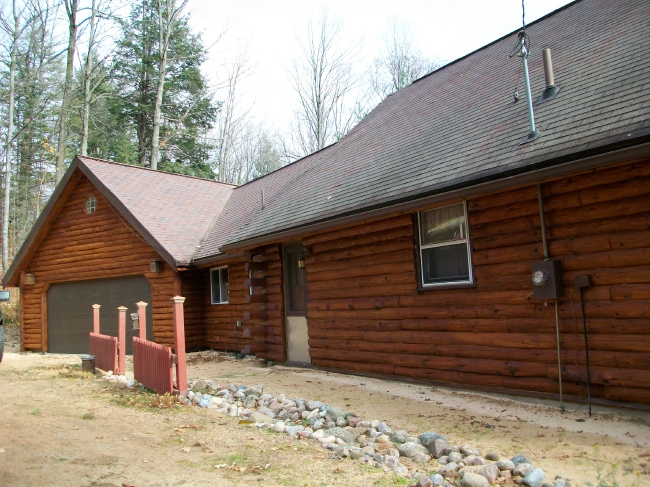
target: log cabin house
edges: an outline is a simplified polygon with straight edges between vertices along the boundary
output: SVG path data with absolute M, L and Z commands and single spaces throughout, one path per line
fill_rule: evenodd
M 153 340 L 171 345 L 171 295 L 185 295 L 187 347 L 243 351 L 273 361 L 306 364 L 325 369 L 557 398 L 561 379 L 565 398 L 585 398 L 587 376 L 581 300 L 583 292 L 591 378 L 591 395 L 599 402 L 650 404 L 650 107 L 649 42 L 641 38 L 650 17 L 650 3 L 637 0 L 578 0 L 526 27 L 533 49 L 528 59 L 533 100 L 550 89 L 545 80 L 541 48 L 552 48 L 556 96 L 533 106 L 539 137 L 530 142 L 526 99 L 513 100 L 513 89 L 523 70 L 521 59 L 506 57 L 518 40 L 517 31 L 445 66 L 388 97 L 339 142 L 241 187 L 77 156 L 3 279 L 3 285 L 21 287 L 21 349 L 56 352 L 86 352 L 92 302 L 102 304 L 102 328 L 110 332 L 116 307 L 145 300 L 153 322 Z M 538 295 L 531 280 L 531 271 L 552 261 L 555 297 Z M 590 287 L 581 288 L 574 278 L 589 275 Z

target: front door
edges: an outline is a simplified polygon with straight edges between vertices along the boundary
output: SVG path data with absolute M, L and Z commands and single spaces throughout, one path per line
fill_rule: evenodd
M 309 354 L 307 318 L 307 299 L 306 276 L 304 265 L 304 247 L 300 244 L 295 245 L 285 245 L 284 250 L 284 279 L 287 344 L 287 354 L 289 362 L 306 363 L 311 363 L 311 358 Z

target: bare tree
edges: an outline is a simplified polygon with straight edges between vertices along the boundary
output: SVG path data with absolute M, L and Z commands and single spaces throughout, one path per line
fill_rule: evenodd
M 375 59 L 369 74 L 371 91 L 375 102 L 379 102 L 390 94 L 407 86 L 417 79 L 432 71 L 441 65 L 441 61 L 427 58 L 415 47 L 409 23 L 400 20 L 396 17 L 392 17 L 389 21 L 388 27 L 383 37 L 383 44 L 379 55 Z
M 248 42 L 238 44 L 230 61 L 224 65 L 226 73 L 223 80 L 217 84 L 217 96 L 223 97 L 216 124 L 217 174 L 219 181 L 235 182 L 234 175 L 237 171 L 233 168 L 232 153 L 233 148 L 237 145 L 242 135 L 251 107 L 242 107 L 240 98 L 241 92 L 241 84 L 253 72 L 253 64 L 250 60 L 248 52 Z
M 1 20 L 3 29 L 9 34 L 12 40 L 10 51 L 9 86 L 8 90 L 9 92 L 6 141 L 5 146 L 5 183 L 2 230 L 2 261 L 3 273 L 7 271 L 9 260 L 9 219 L 11 196 L 11 181 L 12 147 L 14 127 L 15 80 L 16 66 L 18 50 L 18 43 L 21 33 L 21 28 L 20 24 L 22 19 L 23 10 L 19 11 L 16 0 L 13 0 L 11 11 L 12 21 L 9 21 L 2 16 Z
M 353 48 L 340 46 L 340 39 L 342 32 L 341 20 L 329 18 L 327 10 L 323 10 L 317 22 L 308 21 L 306 37 L 297 39 L 301 49 L 300 58 L 295 60 L 289 77 L 298 99 L 298 107 L 294 113 L 295 117 L 292 133 L 295 156 L 303 156 L 316 151 L 341 138 L 351 127 L 354 118 L 349 99 L 356 82 L 354 75 L 353 63 L 356 53 Z
M 176 0 L 157 0 L 158 14 L 158 34 L 159 64 L 157 88 L 153 114 L 151 158 L 150 165 L 151 169 L 157 169 L 159 153 L 161 114 L 164 89 L 168 58 L 170 39 L 176 21 L 181 12 L 189 0 L 182 0 L 177 7 Z
M 96 99 L 95 94 L 96 90 L 104 83 L 109 73 L 109 70 L 100 70 L 104 62 L 108 59 L 109 55 L 105 55 L 99 62 L 95 63 L 97 52 L 97 46 L 102 42 L 98 29 L 100 19 L 106 18 L 106 12 L 102 12 L 109 4 L 110 0 L 92 0 L 90 8 L 88 39 L 88 46 L 84 62 L 84 66 L 82 76 L 82 87 L 83 93 L 81 111 L 82 132 L 81 145 L 81 155 L 87 155 L 89 131 L 90 108 L 92 103 Z
M 71 86 L 72 82 L 74 57 L 76 46 L 78 25 L 77 20 L 77 16 L 79 5 L 79 0 L 63 0 L 68 21 L 68 43 L 67 52 L 66 73 L 59 120 L 58 150 L 57 154 L 56 175 L 56 184 L 60 181 L 63 175 L 64 170 L 66 135 L 66 125 L 69 106 Z

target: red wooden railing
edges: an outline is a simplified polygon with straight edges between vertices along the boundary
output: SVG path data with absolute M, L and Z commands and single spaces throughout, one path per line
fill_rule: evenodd
M 134 378 L 136 381 L 159 394 L 173 393 L 173 375 L 172 371 L 173 363 L 173 356 L 170 348 L 138 337 L 133 337 L 133 356 Z
M 173 367 L 176 363 L 176 377 L 177 389 L 179 393 L 185 393 L 187 389 L 184 325 L 184 297 L 178 296 L 172 298 L 173 306 L 174 342 L 176 357 L 172 354 L 171 348 L 146 340 L 146 302 L 137 302 L 138 316 L 139 336 L 133 338 L 133 351 L 134 379 L 138 382 L 160 394 L 174 393 Z M 126 307 L 118 307 L 118 338 L 99 334 L 99 311 L 100 305 L 94 304 L 93 309 L 93 328 L 94 332 L 90 333 L 90 351 L 96 358 L 96 366 L 104 370 L 112 370 L 117 374 L 125 374 L 125 347 Z
M 90 332 L 90 354 L 95 356 L 95 366 L 105 371 L 112 371 L 117 374 L 117 363 L 118 341 L 116 337 L 109 336 Z

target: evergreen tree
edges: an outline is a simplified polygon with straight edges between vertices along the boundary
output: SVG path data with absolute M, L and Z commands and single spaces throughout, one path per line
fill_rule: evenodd
M 200 36 L 191 32 L 187 16 L 179 16 L 171 26 L 167 57 L 161 118 L 158 167 L 163 170 L 209 177 L 213 174 L 207 160 L 211 146 L 205 140 L 205 134 L 213 125 L 218 108 L 208 91 L 207 83 L 200 70 L 206 54 Z M 129 17 L 121 21 L 121 36 L 117 43 L 117 49 L 113 78 L 115 93 L 110 104 L 109 111 L 114 119 L 112 132 L 129 134 L 130 141 L 120 138 L 110 142 L 115 145 L 109 149 L 112 154 L 129 154 L 128 159 L 117 159 L 124 162 L 146 166 L 150 160 L 153 129 L 154 109 L 160 65 L 160 20 L 157 0 L 140 0 L 132 6 Z

